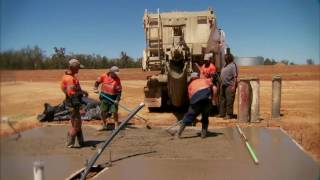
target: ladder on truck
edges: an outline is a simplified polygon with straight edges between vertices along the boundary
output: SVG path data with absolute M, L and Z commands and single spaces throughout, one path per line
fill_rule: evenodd
M 163 57 L 163 40 L 162 23 L 160 13 L 158 8 L 157 12 L 158 12 L 157 24 L 156 26 L 149 23 L 147 24 L 146 29 L 146 42 L 147 48 L 146 46 L 147 56 L 147 60 L 146 65 L 147 63 L 147 69 L 152 70 L 160 70 L 161 68 L 161 60 Z M 152 37 L 152 32 L 151 34 L 152 29 L 155 29 L 157 33 L 157 35 L 156 37 Z M 149 19 L 148 22 L 150 22 Z

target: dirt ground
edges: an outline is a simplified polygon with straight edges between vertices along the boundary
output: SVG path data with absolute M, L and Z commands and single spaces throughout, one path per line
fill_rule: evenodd
M 240 67 L 240 77 L 258 77 L 261 79 L 260 86 L 260 105 L 261 123 L 244 124 L 245 126 L 280 127 L 284 129 L 315 159 L 320 163 L 320 65 L 308 66 L 298 65 L 296 66 L 272 66 Z M 9 117 L 11 123 L 16 131 L 21 131 L 43 125 L 37 122 L 36 115 L 43 111 L 43 104 L 47 102 L 53 105 L 57 105 L 63 100 L 64 96 L 59 88 L 59 82 L 64 70 L 41 70 L 39 71 L 1 71 L 1 117 Z M 133 108 L 143 101 L 143 88 L 145 85 L 145 78 L 156 72 L 142 72 L 141 69 L 123 69 L 120 76 L 124 88 L 121 103 L 129 108 Z M 271 119 L 271 83 L 272 75 L 280 74 L 283 80 L 282 87 L 281 112 L 282 116 L 278 119 Z M 143 108 L 139 114 L 149 120 L 152 126 L 166 126 L 171 124 L 182 117 L 183 113 L 161 112 L 157 112 L 149 113 L 147 108 Z M 89 92 L 90 96 L 97 99 L 97 95 L 93 93 L 92 87 L 97 76 L 106 71 L 104 70 L 95 70 L 80 70 L 79 78 L 83 88 Z M 210 127 L 225 127 L 236 125 L 236 120 L 225 121 L 220 118 L 210 117 Z M 14 130 L 7 123 L 1 122 L 0 133 L 2 136 L 14 133 Z M 120 118 L 126 116 L 127 112 L 120 110 Z M 84 122 L 87 124 L 99 124 L 99 121 Z M 139 120 L 135 119 L 133 123 L 142 125 Z M 237 100 L 234 109 L 237 114 Z M 62 122 L 66 124 L 69 122 Z

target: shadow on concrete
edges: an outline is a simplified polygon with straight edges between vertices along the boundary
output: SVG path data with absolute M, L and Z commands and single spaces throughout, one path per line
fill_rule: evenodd
M 207 133 L 207 137 L 216 137 L 220 135 L 223 135 L 225 133 L 217 132 L 210 132 L 210 131 Z
M 206 138 L 212 137 L 216 137 L 220 135 L 222 135 L 225 133 L 217 132 L 212 132 L 208 131 Z M 181 139 L 183 139 L 196 138 L 201 136 L 201 134 L 199 131 L 196 135 L 188 136 L 181 137 Z
M 83 148 L 90 147 L 94 149 L 95 149 L 97 145 L 105 141 L 97 140 L 88 140 L 86 141 L 85 141 L 83 146 L 81 147 L 75 147 L 78 148 Z
M 152 151 L 145 152 L 141 153 L 138 153 L 126 156 L 113 160 L 112 159 L 112 163 L 116 162 L 130 158 L 138 156 L 140 156 L 153 153 L 158 152 L 154 150 Z

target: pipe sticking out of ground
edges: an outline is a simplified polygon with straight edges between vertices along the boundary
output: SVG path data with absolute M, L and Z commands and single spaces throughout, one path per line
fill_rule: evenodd
M 254 150 L 249 143 L 247 138 L 239 126 L 240 125 L 236 125 L 237 129 L 239 133 L 243 138 L 245 141 L 246 146 L 255 164 L 259 164 L 259 161 L 256 155 Z
M 39 161 L 35 161 L 33 165 L 34 179 L 35 180 L 44 180 L 44 166 L 43 162 Z

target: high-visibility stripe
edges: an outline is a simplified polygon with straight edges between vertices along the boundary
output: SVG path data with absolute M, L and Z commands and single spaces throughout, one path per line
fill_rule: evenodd
M 74 76 L 66 74 L 66 75 L 63 76 L 61 83 L 61 88 L 68 96 L 74 94 L 79 91 L 81 91 L 80 85 L 78 79 Z
M 98 78 L 98 82 L 100 82 L 102 83 L 101 87 L 101 91 L 104 93 L 112 95 L 121 93 L 122 87 L 121 88 L 121 83 L 119 78 L 113 78 L 109 76 L 105 73 Z
M 208 88 L 210 87 L 211 83 L 210 84 L 210 79 L 195 79 L 197 80 L 193 80 L 188 87 L 188 92 L 190 100 L 192 96 L 193 95 L 197 92 L 203 89 Z

